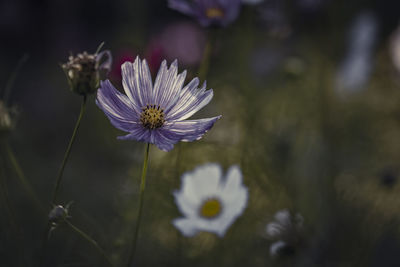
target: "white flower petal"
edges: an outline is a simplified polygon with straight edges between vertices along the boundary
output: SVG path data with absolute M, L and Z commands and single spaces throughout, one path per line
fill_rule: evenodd
M 199 205 L 198 200 L 192 197 L 192 195 L 186 193 L 181 191 L 175 191 L 174 193 L 175 201 L 181 213 L 187 217 L 192 217 L 196 215 Z
M 275 215 L 275 219 L 276 221 L 284 226 L 290 226 L 291 224 L 291 216 L 289 210 L 285 209 L 278 211 Z
M 277 238 L 281 236 L 283 229 L 281 225 L 275 222 L 270 222 L 272 223 L 268 223 L 266 227 L 266 231 L 267 235 L 271 238 Z
M 247 204 L 248 193 L 247 188 L 242 185 L 241 181 L 242 179 L 240 169 L 236 166 L 231 167 L 225 180 L 221 180 L 222 170 L 220 166 L 216 164 L 206 164 L 196 168 L 194 171 L 186 173 L 182 176 L 182 187 L 180 191 L 174 192 L 175 200 L 179 208 L 188 220 L 183 222 L 173 224 L 186 234 L 188 233 L 192 234 L 201 231 L 205 231 L 214 233 L 221 237 L 225 235 L 226 232 L 236 219 L 236 218 L 242 214 Z M 210 198 L 214 198 L 220 201 L 222 208 L 221 213 L 214 218 L 205 218 L 198 212 L 205 201 Z M 188 225 L 190 222 L 191 226 Z
M 177 218 L 179 219 L 174 219 L 172 222 L 173 225 L 185 236 L 191 237 L 198 233 L 198 230 L 193 222 L 193 220 L 192 219 L 182 218 Z
M 272 244 L 271 243 L 270 250 L 270 255 L 273 256 L 277 256 L 280 250 L 286 246 L 286 243 L 283 241 L 280 240 L 276 242 Z
M 210 163 L 197 167 L 194 171 L 183 174 L 184 185 L 191 187 L 191 192 L 198 197 L 199 200 L 203 200 L 205 196 L 206 197 L 213 196 L 211 195 L 216 194 L 219 189 L 222 172 L 222 168 L 217 164 Z

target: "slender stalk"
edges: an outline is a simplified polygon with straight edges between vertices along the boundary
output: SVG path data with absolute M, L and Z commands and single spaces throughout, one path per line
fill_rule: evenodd
M 143 202 L 144 190 L 145 192 L 146 177 L 148 162 L 149 153 L 150 147 L 150 143 L 147 143 L 145 153 L 143 166 L 141 180 L 140 188 L 139 203 L 139 207 L 137 215 L 136 227 L 135 227 L 132 245 L 131 251 L 128 262 L 127 267 L 131 266 L 132 261 L 133 261 L 136 250 L 137 241 L 140 224 L 142 212 Z
M 6 141 L 4 145 L 10 161 L 20 182 L 30 197 L 31 199 L 35 204 L 38 210 L 39 210 L 44 213 L 44 208 L 37 195 L 29 182 L 26 178 L 22 169 L 12 149 L 9 144 Z
M 68 160 L 72 146 L 75 140 L 76 135 L 80 125 L 81 120 L 85 111 L 87 96 L 85 95 L 84 94 L 83 99 L 81 106 L 80 113 L 77 121 L 71 138 L 64 156 L 58 175 L 54 189 L 52 199 L 52 204 L 55 204 L 57 199 L 58 193 L 62 178 L 65 166 Z
M 205 79 L 208 73 L 211 55 L 212 55 L 213 44 L 215 37 L 214 35 L 216 35 L 211 29 L 210 32 L 208 34 L 206 44 L 203 53 L 202 58 L 198 71 L 198 76 L 200 80 L 201 81 Z
M 74 129 L 66 151 L 59 171 L 53 192 L 52 197 L 51 206 L 55 205 L 57 198 L 59 189 L 61 182 L 64 169 L 69 157 L 71 149 L 76 137 L 77 132 L 79 128 L 83 115 L 85 111 L 87 96 L 84 94 L 82 102 L 79 116 Z M 46 255 L 47 245 L 52 227 L 50 221 L 48 221 L 44 232 L 39 262 L 40 262 L 40 266 L 43 265 L 44 261 Z
M 3 92 L 3 99 L 5 103 L 7 103 L 9 99 L 10 93 L 15 81 L 18 74 L 21 68 L 29 58 L 29 56 L 28 54 L 24 54 L 17 64 L 17 65 L 9 78 Z
M 19 243 L 18 246 L 18 253 L 20 253 L 18 261 L 19 261 L 19 266 L 23 266 L 24 256 L 24 252 L 22 244 L 24 244 L 23 235 L 20 226 L 18 225 L 14 210 L 11 204 L 8 189 L 6 178 L 5 169 L 2 158 L 0 158 L 0 199 L 4 206 L 7 214 L 6 217 L 8 217 L 11 227 L 11 231 L 14 237 L 12 238 Z
M 65 219 L 66 224 L 70 227 L 83 238 L 94 246 L 102 255 L 107 261 L 110 266 L 114 266 L 110 259 L 109 258 L 106 254 L 104 250 L 99 246 L 97 242 L 84 232 L 70 222 L 69 220 Z

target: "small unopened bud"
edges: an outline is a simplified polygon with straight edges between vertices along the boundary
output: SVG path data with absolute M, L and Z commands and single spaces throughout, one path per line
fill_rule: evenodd
M 53 226 L 57 226 L 60 222 L 62 222 L 69 217 L 69 208 L 70 204 L 68 204 L 65 208 L 61 205 L 55 205 L 51 211 L 50 212 L 48 216 L 49 221 Z
M 75 56 L 70 56 L 67 63 L 61 65 L 67 77 L 70 87 L 72 91 L 81 95 L 85 95 L 93 93 L 97 90 L 99 86 L 99 82 L 101 78 L 102 74 L 107 74 L 111 68 L 111 63 L 112 59 L 110 51 L 106 50 L 99 53 L 92 54 L 86 53 L 88 52 L 79 53 Z

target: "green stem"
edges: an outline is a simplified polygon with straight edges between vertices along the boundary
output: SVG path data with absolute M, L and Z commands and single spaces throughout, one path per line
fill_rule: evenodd
M 29 56 L 28 54 L 24 54 L 18 63 L 7 82 L 7 83 L 4 89 L 3 95 L 3 99 L 5 103 L 7 103 L 10 95 L 11 90 L 13 86 L 19 71 L 20 71 L 21 68 L 29 58 Z
M 208 33 L 207 41 L 205 45 L 203 53 L 202 58 L 198 71 L 198 76 L 200 80 L 200 81 L 205 80 L 206 76 L 207 76 L 212 52 L 212 45 L 214 37 L 213 31 Z
M 13 207 L 12 207 L 9 195 L 5 171 L 4 172 L 5 167 L 3 163 L 2 158 L 0 158 L 0 199 L 2 203 L 3 203 L 7 213 L 11 227 L 11 231 L 14 236 L 14 239 L 18 241 L 19 245 L 18 246 L 20 255 L 18 255 L 22 258 L 19 258 L 20 264 L 18 265 L 22 266 L 25 265 L 20 262 L 24 260 L 24 253 L 22 244 L 24 244 L 23 235 L 19 226 L 17 223 L 17 221 Z
M 18 228 L 17 226 L 13 209 L 12 209 L 9 197 L 7 183 L 6 184 L 6 179 L 4 171 L 4 167 L 2 163 L 1 161 L 0 183 L 0 194 L 3 200 L 2 202 L 4 203 L 6 211 L 10 220 L 10 223 L 13 229 L 17 232 L 18 232 Z
M 39 210 L 44 213 L 44 208 L 37 195 L 29 182 L 26 178 L 18 161 L 13 151 L 10 146 L 6 141 L 4 145 L 9 158 L 11 163 L 20 182 L 32 200 L 35 204 L 38 210 Z
M 149 153 L 150 147 L 150 143 L 147 143 L 145 153 L 143 166 L 141 180 L 140 188 L 139 203 L 139 209 L 138 209 L 136 225 L 133 238 L 132 247 L 127 266 L 131 266 L 132 261 L 133 261 L 136 250 L 137 241 L 139 230 L 142 213 L 143 202 L 144 190 L 145 192 L 146 177 L 148 162 Z
M 106 259 L 110 266 L 114 266 L 110 259 L 108 257 L 103 249 L 99 246 L 97 242 L 84 232 L 70 222 L 70 221 L 66 219 L 64 220 L 68 225 L 70 227 L 83 238 L 94 246 L 102 255 L 105 259 Z
M 87 96 L 85 95 L 84 94 L 83 99 L 81 106 L 80 113 L 77 121 L 71 138 L 64 156 L 64 158 L 60 168 L 56 182 L 53 193 L 52 200 L 51 204 L 55 204 L 57 199 L 58 193 L 62 178 L 65 166 L 68 160 L 72 146 L 75 140 L 76 135 L 80 125 L 81 120 L 85 111 Z
M 75 139 L 78 130 L 80 125 L 81 120 L 85 111 L 87 96 L 84 94 L 82 102 L 79 116 L 74 129 L 66 151 L 59 171 L 55 186 L 53 192 L 51 204 L 51 209 L 55 205 L 57 199 L 59 188 L 61 183 L 62 177 L 66 163 L 69 157 L 71 149 Z M 52 228 L 50 220 L 48 221 L 45 229 L 43 237 L 41 250 L 39 262 L 40 266 L 42 266 L 45 258 L 47 249 L 47 245 L 49 238 L 50 232 Z

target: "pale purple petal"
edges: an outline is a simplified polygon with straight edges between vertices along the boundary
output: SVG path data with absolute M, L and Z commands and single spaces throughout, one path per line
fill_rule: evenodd
M 160 149 L 169 152 L 178 141 L 190 141 L 199 140 L 213 125 L 220 117 L 187 121 L 182 121 L 191 116 L 196 112 L 209 103 L 213 96 L 212 88 L 207 91 L 205 82 L 202 88 L 198 88 L 199 82 L 197 78 L 194 79 L 182 89 L 183 84 L 186 76 L 186 70 L 178 75 L 178 66 L 177 61 L 174 61 L 168 70 L 166 60 L 162 63 L 153 88 L 150 71 L 145 60 L 141 61 L 138 56 L 134 63 L 129 62 L 125 62 L 122 66 L 123 85 L 126 95 L 122 94 L 113 87 L 109 81 L 102 82 L 97 97 L 97 105 L 106 113 L 114 127 L 130 133 L 126 135 L 118 137 L 118 139 L 127 140 L 135 140 L 154 144 Z M 141 116 L 144 108 L 149 105 L 159 106 L 164 110 L 165 120 L 159 128 L 154 129 L 146 128 L 141 121 Z
M 132 102 L 141 108 L 149 104 L 151 105 L 153 101 L 152 83 L 151 74 L 148 66 L 145 60 L 141 61 L 138 56 L 134 63 L 126 62 L 121 66 L 122 72 L 122 81 L 125 92 Z
M 189 4 L 188 1 L 184 0 L 168 0 L 168 7 L 172 9 L 176 10 L 184 14 L 191 16 L 194 14 L 193 11 L 192 5 Z
M 155 96 L 154 104 L 160 105 L 164 110 L 170 109 L 168 108 L 175 103 L 178 98 L 180 92 L 182 88 L 184 81 L 186 77 L 186 71 L 178 75 L 177 76 L 178 70 L 178 65 L 176 60 L 172 63 L 169 69 L 168 68 L 165 59 L 162 63 L 158 73 L 156 79 L 154 87 L 154 98 Z
M 133 128 L 139 123 L 139 118 L 133 106 L 128 97 L 124 95 L 114 88 L 112 84 L 107 80 L 105 81 L 101 81 L 100 86 L 97 93 L 96 103 L 103 111 L 107 116 L 112 124 L 117 128 L 121 130 L 129 132 Z
M 159 149 L 167 152 L 173 149 L 173 147 L 176 143 L 180 141 L 179 137 L 173 135 L 169 135 L 160 129 L 157 129 L 153 131 L 155 136 L 155 140 L 152 143 L 156 145 Z
M 191 142 L 192 141 L 199 140 L 213 125 L 217 120 L 221 118 L 221 116 L 215 116 L 217 117 L 203 119 L 193 120 L 177 121 L 168 125 L 165 125 L 162 129 L 163 134 L 171 139 L 181 141 Z
M 225 13 L 223 19 L 221 20 L 221 24 L 222 26 L 226 26 L 236 20 L 239 14 L 241 5 L 241 0 L 218 0 L 219 3 L 224 7 L 224 11 Z
M 194 78 L 187 86 L 185 86 L 182 90 L 179 98 L 175 104 L 170 110 L 166 110 L 166 120 L 170 121 L 175 120 L 184 120 L 190 117 L 195 113 L 201 109 L 210 102 L 213 97 L 213 89 L 206 90 L 206 82 L 204 82 L 202 88 L 197 88 L 198 84 L 198 78 Z
M 129 134 L 122 136 L 116 137 L 120 140 L 133 140 L 145 142 L 149 142 L 151 135 L 151 131 L 145 128 L 140 124 L 137 124 L 136 127 L 132 128 Z

